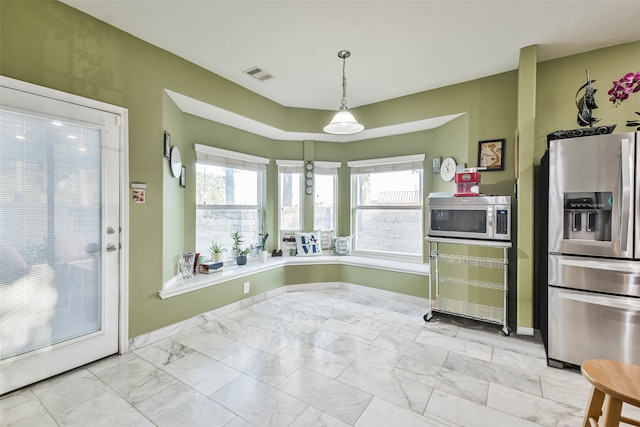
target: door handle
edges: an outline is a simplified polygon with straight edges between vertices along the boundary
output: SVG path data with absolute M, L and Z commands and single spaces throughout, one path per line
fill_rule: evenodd
M 621 239 L 621 252 L 628 253 L 627 242 L 630 233 L 629 230 L 629 212 L 633 210 L 633 206 L 631 204 L 631 186 L 634 182 L 631 182 L 631 171 L 633 166 L 632 159 L 632 154 L 629 139 L 626 138 L 621 140 L 621 169 L 622 177 L 621 188 L 622 198 L 620 207 L 621 209 L 620 233 Z
M 117 246 L 115 244 L 111 243 L 109 244 L 108 244 L 106 248 L 107 252 L 112 252 L 117 250 Z
M 584 303 L 620 309 L 640 313 L 640 305 L 632 298 L 624 299 L 624 297 L 619 297 L 613 298 L 600 295 L 586 294 L 570 294 L 561 292 L 559 296 L 563 299 Z

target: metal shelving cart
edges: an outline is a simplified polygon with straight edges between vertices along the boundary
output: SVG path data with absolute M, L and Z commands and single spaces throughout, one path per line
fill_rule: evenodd
M 460 316 L 495 324 L 502 325 L 501 332 L 506 336 L 511 335 L 511 330 L 508 326 L 508 251 L 512 246 L 511 242 L 431 237 L 427 236 L 430 263 L 434 265 L 434 274 L 429 274 L 429 310 L 424 316 L 424 321 L 430 321 L 434 312 L 438 312 Z M 490 306 L 440 297 L 440 282 L 498 290 L 503 290 L 503 310 Z M 503 282 L 499 283 L 460 279 L 451 277 L 440 277 L 439 264 L 452 264 L 465 266 L 503 270 Z M 440 254 L 438 246 L 441 243 L 454 244 L 503 249 L 503 259 L 447 254 Z M 433 284 L 435 284 L 435 299 L 431 297 Z

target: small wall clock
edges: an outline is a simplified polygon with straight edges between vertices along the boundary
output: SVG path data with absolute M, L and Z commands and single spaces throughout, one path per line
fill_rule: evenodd
M 306 179 L 305 184 L 306 185 L 305 192 L 308 196 L 313 194 L 313 170 L 314 166 L 312 162 L 313 161 L 306 161 L 308 162 L 304 165 L 306 170 L 305 175 Z
M 452 181 L 454 177 L 456 172 L 456 163 L 454 159 L 450 157 L 443 159 L 441 164 L 440 171 L 440 175 L 443 181 L 447 182 Z
M 181 176 L 182 170 L 181 156 L 179 148 L 177 146 L 173 146 L 171 150 L 170 163 L 171 171 L 174 177 L 178 178 Z

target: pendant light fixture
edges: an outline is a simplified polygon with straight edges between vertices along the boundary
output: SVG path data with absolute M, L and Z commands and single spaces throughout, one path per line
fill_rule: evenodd
M 343 60 L 343 71 L 342 75 L 343 79 L 343 91 L 341 103 L 339 110 L 329 124 L 322 129 L 327 133 L 342 135 L 358 133 L 364 129 L 363 125 L 357 122 L 353 115 L 349 112 L 346 103 L 346 84 L 345 69 L 346 59 L 350 57 L 350 52 L 346 50 L 342 50 L 338 52 L 338 57 Z

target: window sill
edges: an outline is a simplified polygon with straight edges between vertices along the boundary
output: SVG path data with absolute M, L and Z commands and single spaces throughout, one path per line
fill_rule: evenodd
M 374 269 L 427 276 L 429 275 L 429 264 L 378 259 L 351 255 L 350 256 L 322 255 L 320 256 L 298 257 L 268 257 L 265 263 L 259 263 L 256 257 L 250 259 L 246 265 L 242 266 L 232 265 L 224 266 L 222 271 L 210 274 L 196 274 L 193 279 L 182 280 L 175 277 L 164 284 L 163 289 L 159 292 L 159 296 L 164 299 L 223 283 L 250 275 L 286 266 L 325 265 L 336 265 L 336 264 Z

